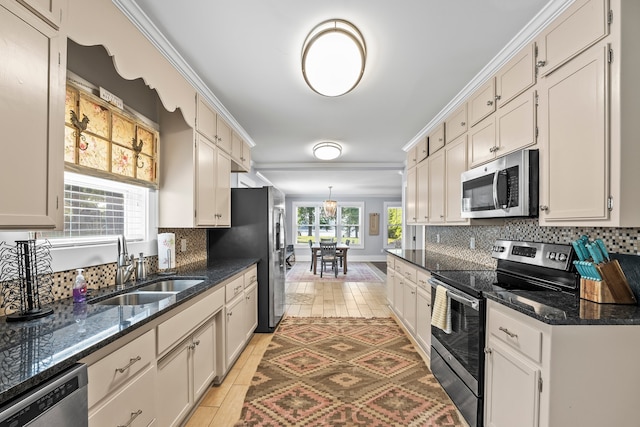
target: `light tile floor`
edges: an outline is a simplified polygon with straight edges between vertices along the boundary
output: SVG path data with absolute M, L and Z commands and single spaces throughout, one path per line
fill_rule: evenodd
M 298 317 L 387 317 L 392 315 L 386 301 L 386 283 L 358 282 L 286 282 L 286 315 Z M 222 427 L 233 426 L 239 419 L 245 395 L 259 363 L 271 339 L 272 334 L 254 334 L 252 339 L 220 386 L 215 386 L 210 389 L 185 426 L 190 427 Z

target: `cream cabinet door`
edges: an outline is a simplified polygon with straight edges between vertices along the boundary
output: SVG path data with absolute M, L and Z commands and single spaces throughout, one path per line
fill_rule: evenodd
M 258 324 L 258 302 L 257 304 L 258 294 L 257 285 L 254 285 L 245 290 L 246 317 L 247 321 L 247 332 L 246 337 L 247 341 L 250 340 Z
M 486 358 L 485 393 L 485 424 L 489 427 L 510 427 L 514 426 L 529 427 L 537 427 L 539 423 L 539 414 L 540 400 L 539 385 L 540 371 L 523 360 L 496 340 L 489 340 Z
M 486 118 L 481 122 L 472 128 L 469 133 L 469 162 L 471 167 L 481 164 L 494 159 L 495 158 L 496 140 L 496 133 L 495 116 L 491 116 Z
M 243 294 L 235 299 L 231 304 L 227 305 L 226 312 L 226 364 L 228 370 L 234 361 L 240 353 L 246 340 L 246 321 L 245 317 L 246 311 L 246 306 L 243 292 Z
M 416 312 L 417 296 L 416 285 L 405 279 L 403 290 L 403 299 L 404 297 L 403 306 L 404 322 L 407 329 L 411 334 L 415 334 L 416 324 Z
M 193 399 L 190 385 L 191 377 L 189 362 L 191 341 L 186 341 L 159 362 L 157 368 L 157 387 L 156 391 L 158 414 L 158 424 L 161 426 L 174 426 L 179 425 L 180 421 L 186 416 L 190 409 Z M 146 390 L 145 393 L 152 393 L 152 390 Z
M 420 141 L 416 146 L 416 154 L 417 162 L 418 164 L 428 157 L 428 137 L 423 137 Z
M 395 275 L 396 275 L 394 270 L 390 270 L 388 266 L 387 268 L 386 289 L 387 296 L 387 300 L 389 304 L 390 307 L 394 307 L 394 285 Z
M 250 172 L 251 153 L 249 145 L 235 132 L 232 132 L 232 143 L 231 152 L 232 168 L 232 172 Z
M 495 150 L 496 157 L 502 156 L 522 148 L 532 145 L 536 143 L 536 91 L 532 90 L 524 93 L 517 97 L 509 104 L 498 111 L 496 119 L 497 125 L 497 142 Z
M 416 189 L 417 177 L 417 168 L 413 167 L 407 171 L 407 178 L 405 199 L 405 220 L 407 224 L 417 224 L 416 202 L 417 188 Z
M 467 105 L 468 104 L 464 103 L 447 118 L 445 122 L 446 134 L 447 142 L 452 141 L 467 131 L 468 128 L 467 123 Z
M 446 192 L 445 196 L 446 200 L 446 223 L 462 223 L 470 221 L 461 217 L 461 202 L 462 198 L 461 179 L 461 173 L 467 170 L 467 136 L 463 135 L 456 140 L 447 145 L 445 149 L 445 167 L 446 177 L 445 186 Z
M 0 160 L 0 229 L 62 229 L 64 198 L 63 167 L 65 72 L 66 38 L 17 2 L 2 0 L 0 4 L 0 94 L 0 128 L 2 132 L 2 153 Z
M 228 155 L 218 148 L 215 154 L 216 158 L 215 171 L 215 225 L 218 227 L 231 227 L 231 192 L 230 188 L 231 170 L 231 161 Z
M 445 192 L 446 188 L 445 183 L 445 154 L 443 149 L 428 158 L 429 163 L 428 167 L 429 209 L 429 223 L 444 223 L 445 219 Z
M 397 315 L 402 319 L 404 315 L 404 278 L 401 272 L 396 271 L 394 278 L 394 295 L 393 299 L 394 303 L 394 308 Z
M 18 0 L 28 6 L 31 10 L 56 28 L 59 28 L 62 20 L 62 8 L 63 0 Z
M 201 226 L 215 226 L 218 213 L 216 203 L 216 189 L 215 184 L 217 155 L 218 151 L 214 144 L 200 134 L 196 132 L 196 214 L 196 225 Z
M 444 146 L 446 142 L 445 139 L 445 126 L 444 122 L 439 125 L 429 134 L 428 139 L 428 146 L 429 155 L 433 154 Z
M 607 46 L 598 45 L 573 60 L 547 77 L 540 90 L 540 127 L 544 141 L 544 152 L 540 182 L 541 225 L 570 220 L 603 220 L 608 218 L 607 199 L 609 195 L 609 142 L 607 113 L 608 79 Z
M 216 134 L 215 139 L 217 146 L 221 148 L 225 153 L 230 154 L 232 146 L 232 132 L 230 127 L 223 118 L 219 115 L 217 115 L 216 120 Z
M 416 212 L 417 222 L 421 224 L 425 224 L 428 222 L 429 208 L 429 191 L 428 184 L 429 180 L 428 171 L 428 161 L 424 161 L 416 167 L 417 171 L 416 184 L 417 189 L 416 194 Z
M 419 288 L 417 289 L 416 320 L 416 338 L 419 344 L 420 344 L 427 354 L 430 354 L 431 340 L 431 298 L 429 292 Z
M 194 402 L 206 391 L 216 375 L 215 368 L 216 364 L 215 355 L 216 338 L 215 333 L 214 320 L 212 319 L 205 324 L 202 328 L 194 333 L 190 345 L 192 360 Z
M 418 145 L 416 145 L 413 147 L 407 152 L 406 159 L 407 168 L 410 169 L 416 166 L 418 162 L 418 154 L 417 156 Z
M 501 68 L 496 77 L 496 98 L 498 108 L 502 108 L 524 91 L 533 86 L 536 82 L 535 63 L 535 43 L 531 44 L 523 48 Z
M 578 0 L 548 27 L 542 33 L 537 39 L 538 51 L 537 63 L 540 77 L 547 75 L 606 36 L 609 32 L 608 18 L 609 14 L 608 0 Z
M 216 125 L 217 115 L 215 111 L 199 94 L 196 98 L 196 130 L 199 132 L 211 141 L 216 141 Z
M 496 103 L 495 78 L 491 77 L 487 82 L 477 89 L 468 102 L 469 115 L 469 119 L 471 126 L 474 126 L 486 117 L 496 111 Z

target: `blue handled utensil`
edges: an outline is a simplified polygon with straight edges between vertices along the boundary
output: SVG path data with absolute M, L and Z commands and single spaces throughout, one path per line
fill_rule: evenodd
M 596 239 L 595 241 L 597 244 L 602 253 L 602 255 L 608 260 L 606 261 L 611 261 L 610 254 L 609 254 L 607 249 L 606 246 L 602 240 L 603 239 Z
M 581 241 L 577 240 L 576 241 L 572 241 L 572 245 L 576 253 L 576 255 L 580 261 L 584 261 L 589 257 L 585 249 L 582 245 Z
M 590 254 L 592 259 L 593 259 L 594 263 L 599 264 L 603 262 L 603 259 L 597 244 L 596 245 L 588 243 L 585 245 Z

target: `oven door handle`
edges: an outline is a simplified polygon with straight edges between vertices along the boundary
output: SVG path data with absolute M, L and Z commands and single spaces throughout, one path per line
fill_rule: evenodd
M 477 311 L 479 308 L 479 300 L 475 299 L 468 298 L 454 291 L 452 287 L 439 280 L 431 277 L 428 281 L 432 287 L 436 287 L 440 285 L 447 289 L 449 297 L 454 300 Z
M 498 209 L 499 207 L 498 185 L 498 183 L 500 171 L 498 170 L 494 173 L 492 189 L 493 191 L 493 197 L 494 209 Z

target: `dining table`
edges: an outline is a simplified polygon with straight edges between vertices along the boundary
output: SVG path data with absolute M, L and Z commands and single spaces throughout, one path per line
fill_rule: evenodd
M 347 256 L 348 250 L 350 246 L 343 244 L 338 244 L 336 247 L 336 252 L 337 256 L 343 255 L 342 256 L 343 275 L 347 273 Z M 317 262 L 320 257 L 321 251 L 320 243 L 316 243 L 311 246 L 312 257 L 313 275 L 317 274 Z

